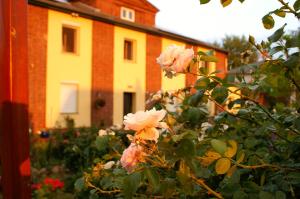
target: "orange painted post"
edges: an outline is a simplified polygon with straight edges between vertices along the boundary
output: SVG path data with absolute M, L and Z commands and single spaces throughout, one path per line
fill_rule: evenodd
M 27 50 L 27 0 L 1 0 L 0 3 L 0 153 L 2 173 L 2 187 L 4 199 L 27 199 L 31 198 L 30 181 L 29 139 L 28 130 L 28 83 Z

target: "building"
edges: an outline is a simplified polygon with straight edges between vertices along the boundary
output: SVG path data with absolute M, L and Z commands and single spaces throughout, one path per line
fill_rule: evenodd
M 172 90 L 181 88 L 194 82 L 195 77 L 188 75 L 181 75 L 171 80 L 165 77 L 155 60 L 168 45 L 175 44 L 204 51 L 213 50 L 219 61 L 215 63 L 209 63 L 210 70 L 218 70 L 222 71 L 218 76 L 224 76 L 227 71 L 227 52 L 222 49 L 216 48 L 206 43 L 169 32 L 161 30 L 155 27 L 155 17 L 158 9 L 145 0 L 28 0 L 28 6 L 29 80 L 30 92 L 29 109 L 32 128 L 36 131 L 43 128 L 51 128 L 62 122 L 67 115 L 73 118 L 77 126 L 85 126 L 98 125 L 102 123 L 106 125 L 122 123 L 124 113 L 140 110 L 144 110 L 146 94 L 160 90 Z

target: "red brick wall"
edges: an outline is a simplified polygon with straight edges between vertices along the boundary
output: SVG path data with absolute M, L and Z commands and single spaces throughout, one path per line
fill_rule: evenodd
M 92 93 L 91 112 L 92 124 L 98 126 L 103 125 L 112 125 L 113 115 L 113 63 L 114 29 L 113 25 L 107 24 L 101 22 L 93 21 L 93 29 L 92 66 Z M 100 108 L 95 108 L 95 101 L 98 99 L 103 99 L 105 102 L 105 106 Z
M 219 77 L 224 78 L 226 76 L 227 72 L 227 64 L 226 62 L 227 54 L 220 52 L 216 51 L 216 57 L 218 58 L 218 62 L 216 64 L 216 70 L 218 70 L 221 72 L 216 75 Z
M 146 43 L 147 47 L 146 52 L 146 90 L 147 94 L 159 91 L 161 88 L 161 76 L 162 71 L 160 67 L 156 62 L 156 58 L 160 56 L 162 45 L 162 41 L 161 37 L 148 34 L 147 35 L 147 39 Z
M 45 107 L 46 99 L 46 75 L 47 53 L 47 41 L 48 19 L 48 9 L 42 8 L 36 6 L 28 5 L 28 57 L 29 65 L 28 63 L 29 77 L 29 114 L 30 124 L 33 129 L 33 133 L 45 127 L 45 115 L 46 105 Z
M 94 7 L 100 9 L 101 12 L 115 17 L 120 18 L 120 13 L 121 7 L 125 7 L 136 10 L 135 11 L 135 22 L 138 23 L 145 25 L 154 26 L 155 24 L 155 12 L 151 11 L 146 7 L 145 6 L 142 1 L 138 0 L 134 1 L 130 0 L 124 0 L 120 1 L 116 0 L 81 0 L 81 1 Z

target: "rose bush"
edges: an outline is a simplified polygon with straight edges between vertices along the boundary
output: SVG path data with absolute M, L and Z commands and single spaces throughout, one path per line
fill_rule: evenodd
M 197 80 L 193 86 L 173 92 L 159 92 L 153 95 L 147 104 L 151 111 L 142 111 L 124 116 L 124 123 L 128 140 L 120 162 L 113 165 L 109 169 L 105 169 L 106 162 L 102 162 L 92 165 L 92 169 L 85 172 L 84 176 L 77 180 L 75 184 L 79 198 L 87 195 L 91 198 L 233 198 L 252 198 L 269 199 L 300 198 L 300 174 L 300 60 L 299 56 L 300 44 L 299 33 L 293 36 L 286 36 L 284 26 L 277 30 L 266 40 L 258 44 L 251 35 L 248 40 L 262 55 L 263 60 L 259 64 L 248 66 L 252 68 L 251 81 L 246 81 L 242 73 L 220 79 L 215 72 L 210 73 L 200 66 L 199 61 L 217 61 L 211 53 L 199 52 L 195 55 L 190 51 L 181 47 L 172 46 L 160 55 L 157 61 L 170 78 L 178 73 L 190 73 L 195 67 L 197 72 L 190 74 L 198 76 Z M 291 13 L 300 19 L 300 0 L 296 0 L 292 6 L 282 0 L 277 1 L 283 5 L 262 18 L 263 26 L 269 29 L 275 25 L 273 14 L 282 17 Z M 215 116 L 210 117 L 206 108 L 208 101 L 213 102 L 217 107 L 218 112 Z M 272 105 L 262 103 L 262 98 L 272 97 L 276 100 Z M 232 1 L 221 1 L 223 6 L 228 6 Z M 201 3 L 208 3 L 210 0 L 200 0 Z

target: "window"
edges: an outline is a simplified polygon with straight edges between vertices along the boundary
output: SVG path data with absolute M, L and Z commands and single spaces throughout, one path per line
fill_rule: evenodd
M 209 62 L 203 61 L 200 62 L 200 67 L 204 69 L 205 72 L 209 73 L 210 71 L 208 70 L 210 70 L 209 66 Z
M 78 111 L 78 84 L 74 83 L 61 83 L 60 94 L 60 112 L 63 113 L 77 113 Z
M 121 7 L 121 12 L 120 16 L 121 14 L 121 19 L 122 19 L 134 22 L 135 20 L 135 13 L 133 9 L 125 8 L 126 7 Z
M 124 40 L 124 59 L 127 60 L 134 61 L 134 41 L 130 40 L 126 40 L 128 39 Z
M 67 26 L 63 26 L 62 29 L 62 42 L 63 52 L 73 53 L 77 53 L 77 30 L 78 29 Z
M 134 110 L 135 97 L 134 93 L 125 92 L 124 94 L 123 92 L 123 114 L 124 116 L 128 114 L 128 113 L 132 113 L 136 110 Z

